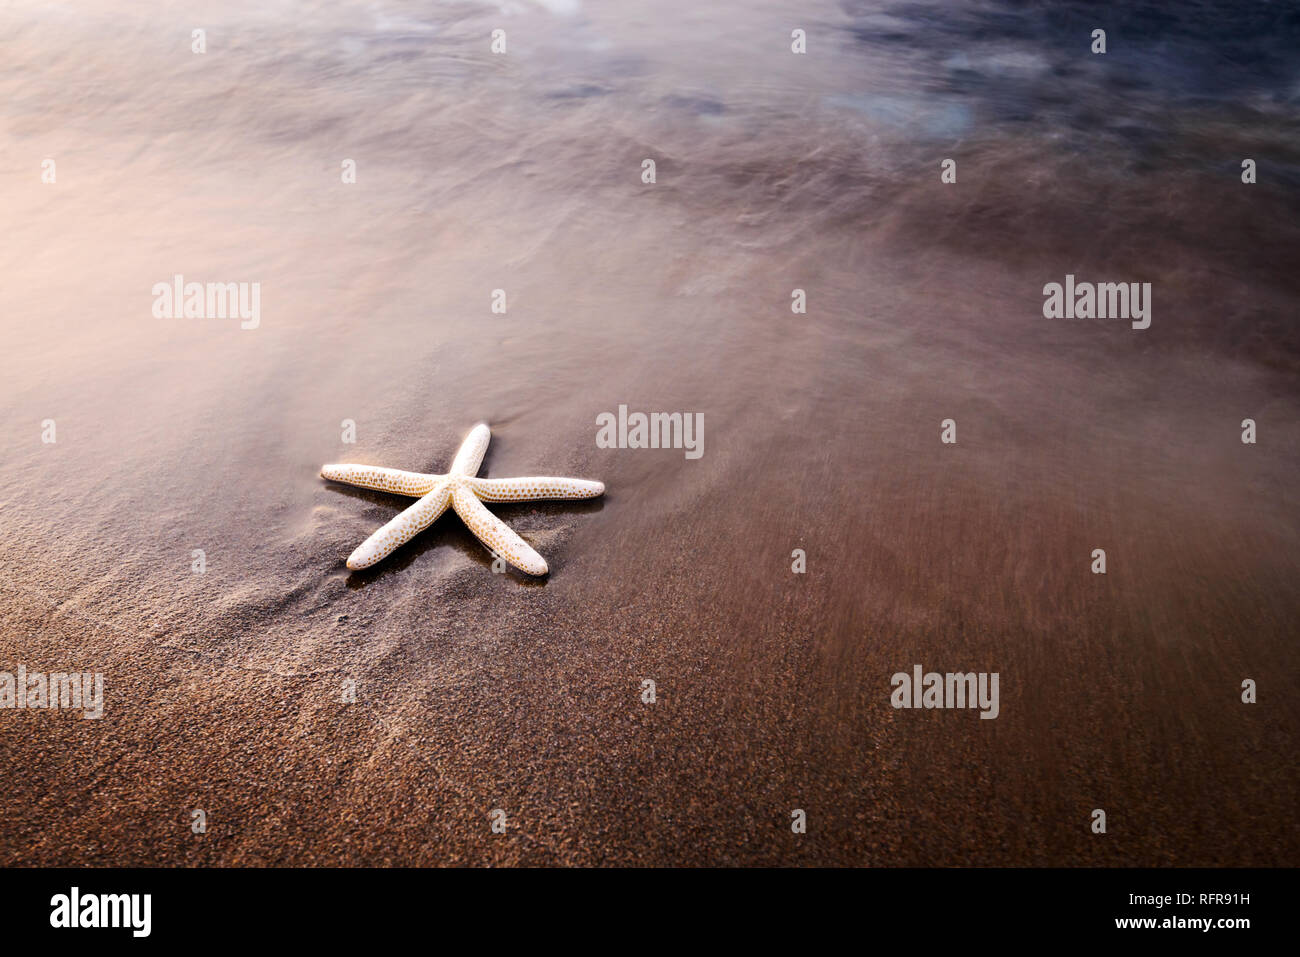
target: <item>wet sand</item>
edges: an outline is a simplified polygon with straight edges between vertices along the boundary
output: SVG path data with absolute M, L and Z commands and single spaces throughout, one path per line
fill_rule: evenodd
M 0 710 L 0 864 L 399 864 L 1282 865 L 1296 861 L 1297 569 L 1297 327 L 1300 144 L 1286 59 L 1206 68 L 1191 35 L 1141 21 L 1105 65 L 1063 46 L 1080 19 L 974 5 L 958 17 L 924 6 L 826 5 L 804 15 L 811 54 L 794 58 L 779 4 L 732 14 L 651 7 L 359 5 L 300 19 L 272 5 L 198 7 L 164 23 L 105 2 L 71 18 L 19 3 L 0 28 L 0 199 L 6 307 L 0 315 L 0 669 L 103 671 L 105 716 Z M 550 562 L 548 578 L 491 574 L 490 555 L 452 515 L 364 574 L 343 567 L 348 552 L 410 500 L 322 482 L 319 465 L 342 460 L 438 472 L 478 420 L 495 434 L 480 475 L 575 475 L 607 483 L 600 501 L 492 507 Z M 1043 319 L 1041 288 L 1065 277 L 1153 283 L 1153 325 Z M 1001 715 L 891 709 L 889 676 L 918 662 L 931 671 L 998 671 Z M 150 288 L 178 272 L 199 281 L 261 282 L 262 323 L 152 317 Z M 596 416 L 619 408 L 704 413 L 704 455 L 596 447 Z M 1141 28 L 1166 56 L 1155 65 L 1132 52 Z M 1240 184 L 1240 157 L 1259 157 L 1260 183 Z M 189 29 L 207 22 L 209 53 L 190 53 Z M 493 58 L 485 36 L 506 27 L 511 53 Z M 939 183 L 939 159 L 958 157 L 958 184 Z M 808 290 L 808 315 L 790 313 L 792 288 Z M 791 809 L 808 811 L 808 834 L 790 833 Z M 1240 703 L 1245 677 L 1259 681 L 1259 704 Z M 357 159 L 357 184 L 340 183 L 341 159 Z M 1088 572 L 1095 547 L 1107 549 L 1107 575 Z M 492 289 L 508 290 L 508 314 L 490 312 Z M 1087 829 L 1096 807 L 1108 810 L 1107 835 Z M 957 445 L 939 443 L 944 418 L 958 422 Z M 657 183 L 640 183 L 642 158 L 657 159 Z M 807 550 L 808 574 L 791 574 L 792 549 Z M 1258 422 L 1258 444 L 1240 443 L 1244 417 Z M 44 158 L 57 159 L 57 184 L 40 183 Z M 507 833 L 490 832 L 492 809 L 507 811 Z

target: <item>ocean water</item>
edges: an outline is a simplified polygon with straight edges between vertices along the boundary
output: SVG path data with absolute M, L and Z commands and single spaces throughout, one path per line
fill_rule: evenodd
M 19 0 L 0 10 L 0 264 L 4 279 L 0 361 L 0 663 L 105 672 L 106 717 L 98 723 L 9 711 L 0 722 L 0 773 L 19 783 L 0 802 L 0 861 L 20 863 L 1283 863 L 1298 849 L 1286 797 L 1296 789 L 1297 433 L 1300 15 L 1288 4 L 887 3 L 469 2 L 46 4 Z M 372 571 L 349 573 L 343 559 L 410 500 L 323 483 L 319 466 L 339 460 L 439 472 L 477 421 L 495 434 L 481 475 L 559 474 L 604 480 L 604 499 L 494 508 L 550 562 L 548 578 L 492 574 L 487 551 L 450 514 Z M 1001 672 L 1000 718 L 892 711 L 888 677 L 919 662 L 936 670 Z M 1042 318 L 1042 287 L 1065 278 L 1152 283 L 1152 324 Z M 704 454 L 597 447 L 596 417 L 619 409 L 704 414 Z M 260 321 L 155 317 L 153 288 L 179 273 L 188 281 L 260 283 Z M 1089 842 L 1085 816 L 1103 795 L 1142 824 L 1117 841 Z M 210 800 L 223 824 L 206 843 L 175 841 L 176 819 L 196 800 Z M 475 836 L 492 801 L 509 807 L 520 828 L 492 846 Z M 1243 677 L 1267 678 L 1270 707 L 1247 711 L 1236 696 Z M 810 805 L 820 826 L 801 843 L 789 840 L 788 809 Z M 1088 573 L 1093 548 L 1107 548 L 1108 575 Z M 338 703 L 346 680 L 362 689 L 356 706 Z M 1094 28 L 1107 30 L 1107 54 L 1089 52 Z M 644 679 L 658 683 L 660 704 L 640 702 Z M 940 444 L 940 422 L 952 418 L 958 444 Z

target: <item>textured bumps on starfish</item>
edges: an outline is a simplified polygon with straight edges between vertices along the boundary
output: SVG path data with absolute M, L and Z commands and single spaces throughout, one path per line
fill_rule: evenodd
M 528 574 L 538 576 L 548 573 L 547 563 L 536 551 L 485 507 L 482 502 L 501 502 L 590 498 L 600 496 L 606 490 L 602 482 L 548 476 L 499 479 L 477 478 L 477 474 L 492 434 L 485 424 L 478 424 L 466 436 L 447 474 L 426 474 L 365 465 L 339 464 L 324 465 L 320 473 L 323 478 L 351 485 L 415 497 L 419 500 L 375 532 L 350 555 L 346 566 L 354 571 L 372 566 L 426 528 L 451 507 L 474 533 L 493 553 Z

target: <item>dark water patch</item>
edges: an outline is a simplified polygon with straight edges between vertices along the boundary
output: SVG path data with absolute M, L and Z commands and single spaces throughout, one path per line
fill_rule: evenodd
M 572 86 L 554 90 L 545 94 L 548 99 L 557 100 L 581 100 L 597 98 L 607 96 L 613 92 L 612 88 L 595 84 L 579 84 Z
M 1206 100 L 1227 108 L 1247 96 L 1291 103 L 1300 89 L 1300 6 L 1212 2 L 1171 5 L 1161 4 L 1005 3 L 977 8 L 908 3 L 881 8 L 864 0 L 848 0 L 842 5 L 850 16 L 849 37 L 873 53 L 909 57 L 919 87 L 971 98 L 987 120 L 1017 123 L 1034 122 L 1045 128 L 1064 122 L 1080 128 L 1100 130 L 1135 119 L 1147 126 L 1164 126 L 1176 107 Z M 1106 54 L 1091 53 L 1094 29 L 1106 31 Z
M 693 96 L 672 95 L 664 98 L 665 105 L 673 109 L 685 111 L 697 115 L 719 115 L 725 113 L 725 108 L 723 104 L 713 98 Z

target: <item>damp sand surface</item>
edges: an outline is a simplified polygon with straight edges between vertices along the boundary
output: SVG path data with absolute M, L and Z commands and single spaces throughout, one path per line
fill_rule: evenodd
M 1228 4 L 1126 4 L 1108 13 L 1110 53 L 1088 54 L 1095 9 L 1084 5 L 811 3 L 792 16 L 781 3 L 477 3 L 199 4 L 159 12 L 95 0 L 72 10 L 21 0 L 0 12 L 0 334 L 0 670 L 103 672 L 105 716 L 0 710 L 0 864 L 397 864 L 1281 865 L 1295 862 L 1298 570 L 1296 248 L 1300 230 L 1297 25 L 1274 5 L 1246 14 Z M 561 474 L 605 481 L 600 501 L 493 506 L 551 565 L 547 579 L 494 574 L 486 551 L 451 514 L 371 571 L 349 573 L 344 558 L 409 500 L 322 482 L 319 466 L 336 460 L 439 472 L 476 421 L 494 429 L 482 475 Z M 913 667 L 1000 673 L 1000 713 L 892 710 L 889 679 Z M 1065 278 L 1152 283 L 1152 324 L 1042 318 L 1042 286 Z M 179 273 L 196 282 L 260 282 L 260 321 L 154 318 L 152 287 Z M 619 409 L 704 414 L 703 452 L 597 448 L 596 417 Z M 1259 183 L 1240 183 L 1241 158 L 1258 159 Z M 793 27 L 808 31 L 808 54 L 788 52 Z M 1087 828 L 1094 807 L 1109 813 L 1104 839 Z M 940 183 L 941 159 L 957 158 L 957 184 Z M 1258 681 L 1259 704 L 1240 702 L 1242 679 Z M 1092 549 L 1106 549 L 1107 575 L 1089 573 Z M 1257 421 L 1258 444 L 1241 444 L 1242 419 Z M 941 420 L 956 420 L 957 444 L 940 444 Z M 790 833 L 794 808 L 807 810 L 808 834 Z M 507 833 L 490 833 L 492 809 L 507 811 Z M 807 291 L 807 314 L 791 313 L 792 289 Z M 206 28 L 207 53 L 190 52 L 194 27 Z

